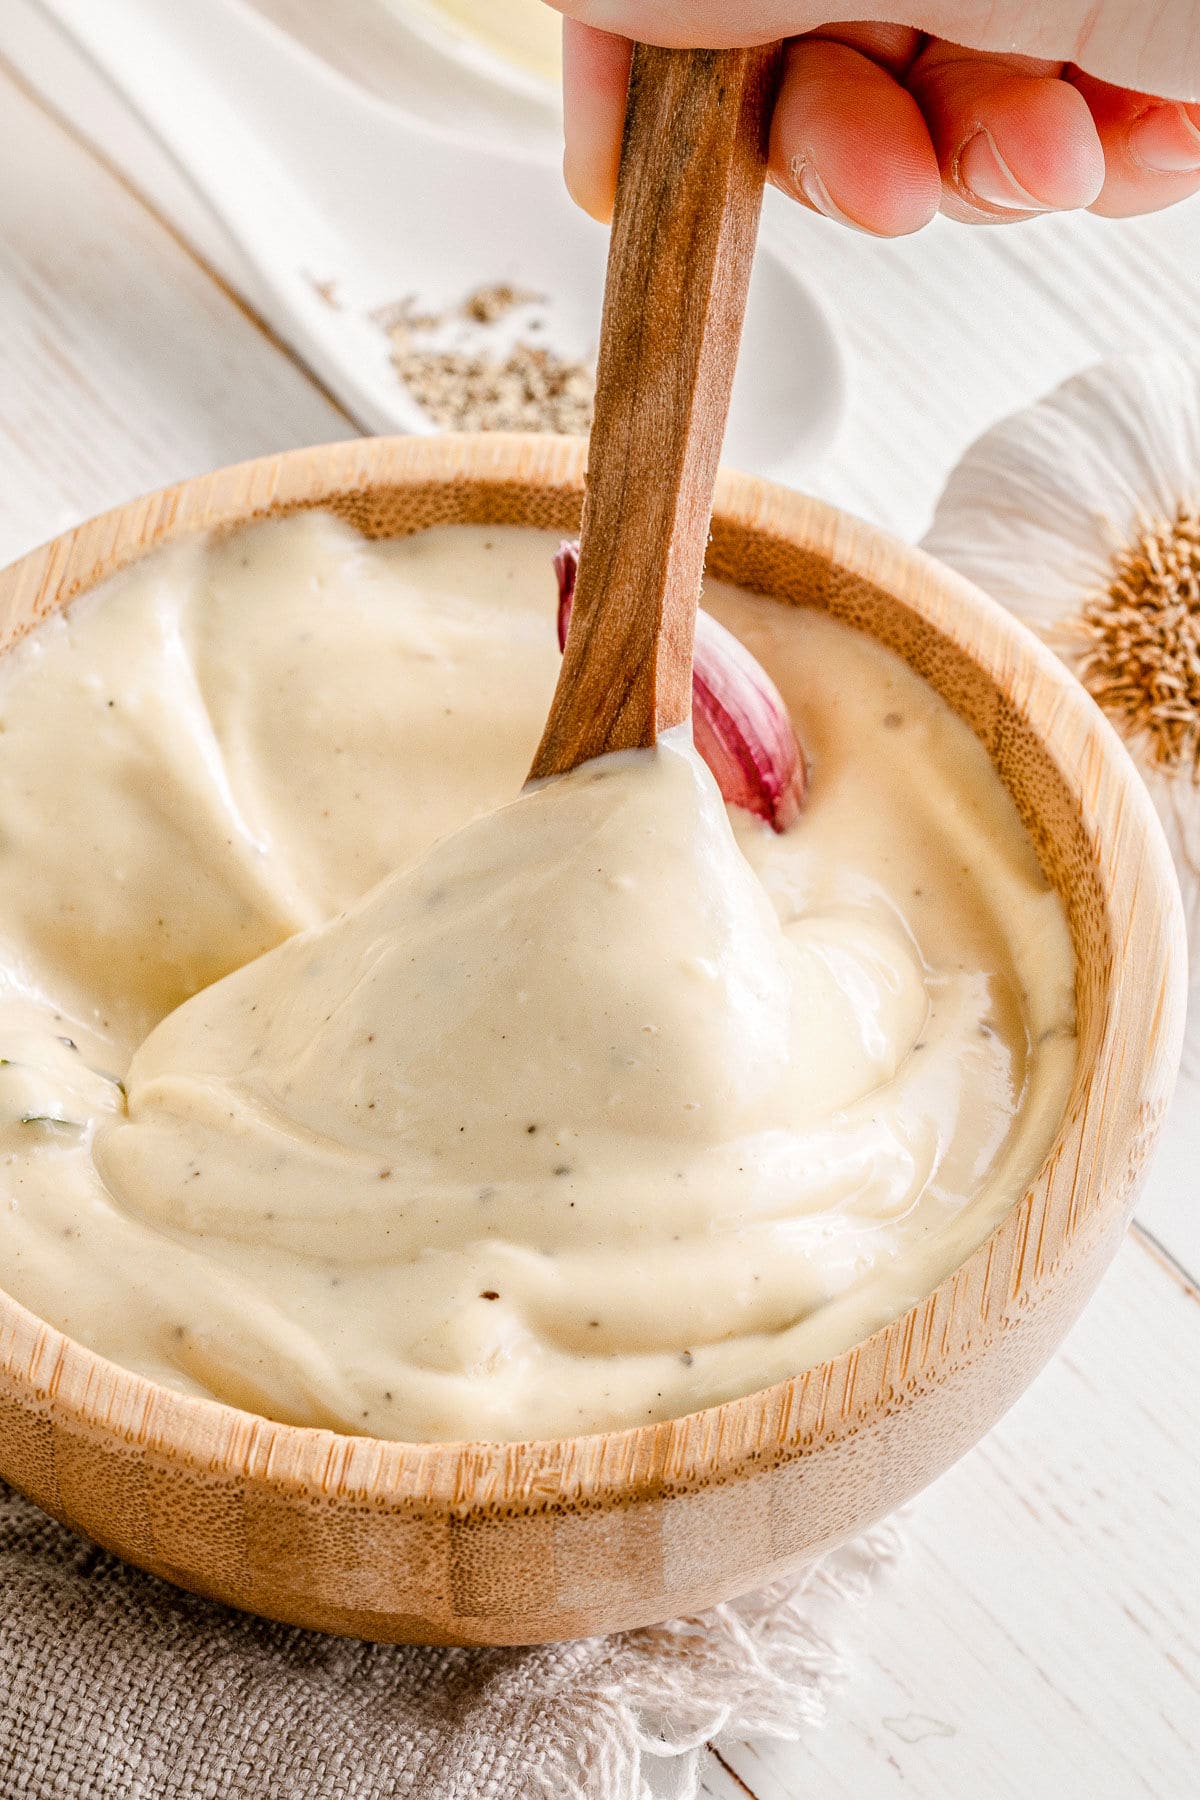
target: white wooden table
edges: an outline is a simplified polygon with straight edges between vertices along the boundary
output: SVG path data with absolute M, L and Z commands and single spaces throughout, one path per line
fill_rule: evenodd
M 828 1728 L 799 1746 L 728 1742 L 710 1750 L 703 1791 L 718 1800 L 1175 1800 L 1200 1794 L 1200 1179 L 1191 1185 L 1160 1175 L 1108 1278 L 1062 1352 L 990 1437 L 912 1506 L 907 1561 L 851 1625 L 858 1666 Z M 0 66 L 0 561 L 131 493 L 258 453 L 350 435 L 355 429 L 231 289 L 86 141 L 100 123 L 84 111 L 67 123 L 34 94 L 37 70 Z M 1078 218 L 989 233 L 939 230 L 897 246 L 879 246 L 806 220 L 784 225 L 845 325 L 856 368 L 853 411 L 838 448 L 812 484 L 829 497 L 909 536 L 918 533 L 957 450 L 984 424 L 1105 351 L 1142 343 L 1200 347 L 1200 210 L 1195 206 L 1116 229 Z M 0 53 L 13 48 L 4 28 L 19 0 L 2 0 Z

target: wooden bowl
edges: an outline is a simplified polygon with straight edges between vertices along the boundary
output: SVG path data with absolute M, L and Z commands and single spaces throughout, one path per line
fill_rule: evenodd
M 770 1388 L 676 1421 L 559 1441 L 406 1445 L 289 1426 L 165 1390 L 90 1353 L 0 1294 L 0 1473 L 52 1514 L 132 1562 L 190 1589 L 280 1620 L 378 1640 L 512 1644 L 606 1632 L 700 1609 L 770 1580 L 883 1515 L 950 1465 L 1000 1417 L 1061 1340 L 1119 1243 L 1173 1082 L 1182 1036 L 1184 939 L 1178 888 L 1154 813 L 1116 736 L 1062 666 L 1019 623 L 938 564 L 826 506 L 756 480 L 726 474 L 719 488 L 709 570 L 787 604 L 819 607 L 880 639 L 934 685 L 984 742 L 1069 913 L 1077 961 L 1079 1060 L 1065 1121 L 1039 1176 L 977 1252 L 920 1305 L 848 1352 Z M 374 537 L 467 520 L 577 529 L 585 451 L 566 439 L 462 438 L 357 441 L 250 462 L 141 499 L 67 533 L 0 575 L 0 651 L 54 609 L 154 546 L 199 531 L 307 507 L 328 507 Z

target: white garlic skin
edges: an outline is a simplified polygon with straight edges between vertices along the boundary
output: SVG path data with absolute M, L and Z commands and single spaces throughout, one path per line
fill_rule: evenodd
M 1105 592 L 1113 576 L 1113 560 L 1147 518 L 1173 518 L 1181 502 L 1200 507 L 1200 365 L 1167 351 L 1108 359 L 1065 381 L 1042 400 L 994 425 L 969 447 L 947 481 L 922 546 L 1026 621 L 1071 665 L 1074 659 L 1061 631 L 1089 599 Z M 1184 903 L 1191 966 L 1189 1020 L 1184 1056 L 1184 1077 L 1200 1084 L 1200 788 L 1189 766 L 1171 772 L 1154 763 L 1149 742 L 1133 731 L 1120 730 L 1158 810 L 1175 861 Z

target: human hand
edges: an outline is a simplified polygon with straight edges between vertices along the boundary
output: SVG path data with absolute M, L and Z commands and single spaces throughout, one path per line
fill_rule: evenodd
M 769 180 L 808 208 L 876 235 L 901 235 L 922 228 L 938 210 L 965 223 L 1005 223 L 1050 211 L 1082 208 L 1115 217 L 1158 210 L 1200 190 L 1200 20 L 1195 0 L 902 0 L 844 5 L 859 22 L 832 23 L 820 0 L 548 0 L 564 17 L 565 173 L 575 200 L 600 219 L 611 215 L 632 41 L 719 47 L 788 39 L 771 132 Z M 879 10 L 905 14 L 905 24 L 871 22 Z

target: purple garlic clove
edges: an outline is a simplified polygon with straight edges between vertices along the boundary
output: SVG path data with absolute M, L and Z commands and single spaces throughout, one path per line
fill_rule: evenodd
M 712 773 L 725 800 L 762 818 L 777 832 L 783 832 L 798 818 L 807 790 L 807 765 L 784 701 L 764 669 L 737 638 L 702 609 L 697 614 L 693 674 L 693 735 L 696 749 Z M 557 624 L 560 651 L 565 649 L 578 569 L 578 544 L 564 541 L 553 561 L 559 585 Z

